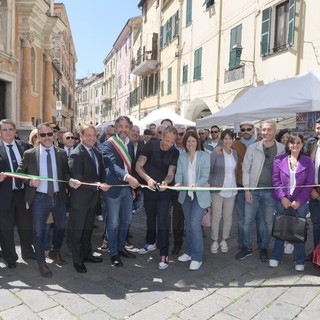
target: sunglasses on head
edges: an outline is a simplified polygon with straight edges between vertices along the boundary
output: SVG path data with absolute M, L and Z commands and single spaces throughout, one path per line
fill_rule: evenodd
M 179 132 L 178 135 L 180 136 L 182 136 L 186 133 L 182 132 Z
M 69 136 L 65 138 L 68 140 L 73 139 L 75 138 L 73 136 Z
M 219 132 L 219 131 L 214 130 L 212 131 L 211 132 L 211 133 L 215 133 L 215 134 Z
M 46 136 L 51 137 L 53 136 L 53 132 L 48 132 L 46 133 L 39 133 L 39 136 L 43 138 L 46 137 Z
M 240 128 L 241 132 L 248 132 L 252 131 L 252 128 L 241 128 L 241 130 Z

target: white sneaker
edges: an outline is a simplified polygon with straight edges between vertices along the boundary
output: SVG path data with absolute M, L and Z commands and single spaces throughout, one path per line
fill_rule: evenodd
M 278 261 L 274 259 L 270 259 L 269 262 L 269 266 L 273 268 L 274 268 L 278 267 L 279 263 Z
M 200 262 L 198 261 L 191 261 L 189 268 L 189 269 L 194 271 L 199 269 L 202 264 L 201 260 Z
M 191 256 L 190 256 L 185 253 L 183 254 L 182 255 L 178 257 L 178 261 L 182 262 L 186 262 L 191 260 Z
M 294 245 L 293 244 L 289 242 L 285 242 L 284 251 L 284 253 L 289 255 L 293 253 L 294 249 Z
M 227 253 L 228 251 L 228 246 L 225 240 L 223 240 L 220 244 L 222 254 L 223 253 Z
M 218 251 L 219 245 L 217 241 L 214 241 L 211 246 L 211 253 L 215 254 L 219 252 Z
M 98 221 L 103 221 L 104 220 L 102 215 L 99 215 L 96 217 Z
M 301 272 L 303 272 L 305 268 L 304 265 L 300 264 L 296 264 L 298 265 L 295 265 L 295 270 Z
M 140 254 L 144 254 L 149 252 L 150 251 L 156 250 L 156 244 L 145 244 L 145 246 L 143 248 L 139 249 L 138 253 Z
M 159 269 L 162 270 L 167 268 L 168 266 L 168 256 L 161 256 L 160 258 Z

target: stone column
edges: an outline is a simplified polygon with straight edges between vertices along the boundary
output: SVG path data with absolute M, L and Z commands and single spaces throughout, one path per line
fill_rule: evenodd
M 54 107 L 53 104 L 54 104 L 53 93 L 53 80 L 52 65 L 52 61 L 49 55 L 45 53 L 44 72 L 44 83 L 43 110 L 43 118 L 44 122 L 51 122 L 52 120 L 52 111 Z
M 25 37 L 22 42 L 22 62 L 21 85 L 21 126 L 26 127 L 31 126 L 31 42 Z

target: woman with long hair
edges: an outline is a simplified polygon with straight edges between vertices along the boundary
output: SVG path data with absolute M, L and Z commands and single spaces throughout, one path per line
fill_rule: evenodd
M 307 187 L 313 185 L 315 174 L 314 164 L 310 158 L 302 154 L 303 140 L 303 136 L 299 133 L 294 133 L 290 135 L 286 144 L 286 153 L 278 156 L 274 159 L 273 174 L 273 185 L 275 188 L 273 192 L 273 197 L 277 200 L 276 205 L 276 214 L 280 215 L 284 214 L 285 210 L 291 207 L 296 211 L 299 217 L 305 218 L 308 211 L 308 202 L 312 191 L 312 187 Z M 274 245 L 271 258 L 269 262 L 269 267 L 276 267 L 283 261 L 284 241 L 276 239 Z M 304 271 L 305 251 L 305 243 L 294 243 L 294 253 L 295 271 Z

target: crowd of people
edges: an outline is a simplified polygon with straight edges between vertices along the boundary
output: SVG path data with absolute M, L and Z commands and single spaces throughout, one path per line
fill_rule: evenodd
M 163 119 L 159 125 L 150 124 L 140 136 L 140 128 L 133 125 L 128 117 L 120 116 L 100 134 L 93 125 L 82 125 L 78 133 L 69 132 L 66 128 L 48 123 L 41 123 L 30 134 L 28 143 L 19 139 L 14 121 L 7 119 L 0 120 L 0 233 L 1 257 L 10 269 L 16 268 L 18 257 L 15 247 L 14 228 L 17 227 L 21 248 L 21 259 L 34 259 L 38 263 L 40 275 L 44 277 L 52 277 L 52 272 L 45 260 L 49 258 L 59 265 L 67 263 L 60 254 L 64 239 L 72 255 L 74 269 L 80 273 L 88 272 L 85 263 L 102 263 L 102 257 L 95 255 L 90 241 L 96 215 L 101 213 L 105 222 L 105 227 L 101 249 L 109 250 L 111 263 L 116 267 L 123 267 L 123 258 L 136 259 L 129 240 L 132 215 L 142 205 L 146 213 L 146 231 L 145 242 L 137 252 L 143 254 L 159 249 L 159 269 L 166 269 L 169 265 L 169 235 L 172 230 L 173 240 L 172 255 L 177 255 L 180 262 L 189 262 L 189 270 L 199 270 L 203 261 L 203 233 L 202 220 L 207 208 L 211 207 L 211 254 L 230 252 L 228 242 L 234 215 L 237 221 L 237 252 L 234 258 L 241 260 L 253 254 L 253 232 L 255 226 L 259 258 L 263 262 L 268 262 L 270 267 L 277 267 L 283 260 L 283 253 L 293 253 L 295 271 L 304 271 L 305 260 L 311 259 L 313 255 L 306 255 L 304 243 L 288 243 L 275 239 L 273 250 L 269 252 L 272 235 L 273 215 L 283 215 L 290 206 L 302 218 L 310 211 L 313 228 L 314 249 L 320 241 L 320 192 L 319 183 L 320 147 L 320 118 L 316 121 L 315 136 L 305 141 L 303 136 L 285 129 L 278 132 L 274 121 L 263 121 L 261 129 L 261 137 L 256 137 L 254 124 L 249 121 L 242 121 L 237 138 L 231 129 L 221 130 L 216 124 L 209 129 L 188 128 L 180 124 L 173 124 L 170 119 Z

